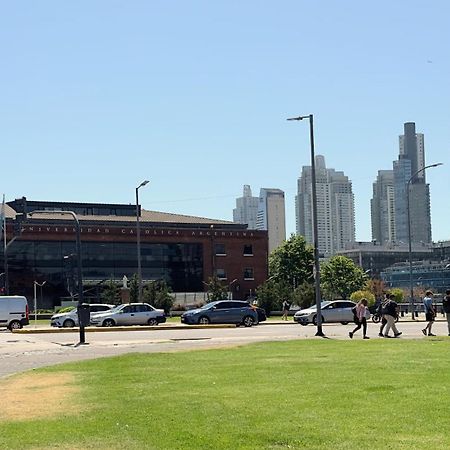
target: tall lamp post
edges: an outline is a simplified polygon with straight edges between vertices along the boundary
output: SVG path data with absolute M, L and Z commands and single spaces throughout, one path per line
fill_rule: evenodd
M 40 290 L 41 308 L 42 306 L 43 291 L 43 287 L 46 283 L 46 280 L 41 283 L 36 282 L 38 281 L 34 281 L 34 314 L 35 328 L 37 324 L 37 287 L 38 285 L 41 289 Z
M 149 180 L 144 180 L 140 185 L 136 187 L 135 191 L 136 195 L 136 220 L 137 242 L 137 252 L 138 272 L 137 277 L 138 275 L 138 301 L 141 302 L 142 300 L 142 278 L 141 255 L 141 244 L 140 227 L 139 194 L 139 189 L 149 183 Z
M 81 243 L 81 231 L 78 218 L 75 212 L 71 211 L 56 211 L 37 210 L 27 213 L 31 217 L 35 214 L 52 214 L 71 215 L 75 223 L 76 237 L 77 274 L 78 278 L 78 300 L 77 311 L 79 323 L 79 337 L 80 339 L 79 344 L 86 344 L 85 339 L 85 319 L 89 323 L 89 310 L 83 303 L 83 289 L 82 266 Z
M 318 235 L 317 203 L 316 181 L 315 162 L 314 137 L 313 122 L 313 114 L 302 116 L 286 119 L 289 121 L 300 121 L 308 118 L 310 127 L 310 138 L 311 160 L 311 173 L 312 195 L 312 213 L 314 248 L 314 273 L 315 295 L 317 315 L 317 329 L 316 336 L 325 336 L 322 330 L 321 300 L 320 287 L 320 269 Z
M 415 320 L 415 309 L 413 287 L 413 276 L 412 253 L 412 246 L 411 227 L 410 204 L 410 185 L 412 180 L 420 173 L 424 171 L 429 168 L 437 167 L 443 165 L 443 163 L 436 163 L 424 167 L 416 171 L 408 180 L 406 184 L 407 202 L 407 211 L 408 233 L 408 246 L 409 268 L 409 276 L 410 298 L 410 304 L 412 319 Z

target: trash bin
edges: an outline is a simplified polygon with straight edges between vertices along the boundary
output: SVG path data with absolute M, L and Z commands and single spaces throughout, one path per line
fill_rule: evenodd
M 80 327 L 84 327 L 89 326 L 90 322 L 90 311 L 89 304 L 84 303 L 80 305 L 79 304 L 77 309 L 79 324 Z

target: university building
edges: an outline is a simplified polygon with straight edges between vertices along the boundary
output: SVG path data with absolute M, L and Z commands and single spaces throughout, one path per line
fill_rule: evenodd
M 20 233 L 7 248 L 9 294 L 25 295 L 30 301 L 33 297 L 34 283 L 45 284 L 38 292 L 38 308 L 48 308 L 60 304 L 61 298 L 66 298 L 77 291 L 73 284 L 76 279 L 76 230 L 74 218 L 69 214 L 62 214 L 57 211 L 71 211 L 75 213 L 80 225 L 83 283 L 85 295 L 98 291 L 97 287 L 109 280 L 114 280 L 119 284 L 124 276 L 130 278 L 137 273 L 137 225 L 135 205 L 27 201 L 25 208 L 21 200 L 7 202 L 5 210 L 7 243 L 11 241 L 17 230 L 16 216 L 25 212 L 42 211 L 46 213 L 34 213 L 21 224 Z M 246 225 L 225 221 L 144 210 L 139 206 L 142 278 L 144 283 L 153 280 L 165 280 L 175 293 L 191 293 L 208 291 L 207 284 L 210 277 L 215 275 L 229 287 L 230 295 L 234 298 L 244 299 L 254 294 L 256 288 L 266 280 L 268 275 L 268 233 L 262 230 L 248 230 Z M 5 262 L 3 244 L 0 258 L 3 269 Z M 0 284 L 4 284 L 4 274 Z

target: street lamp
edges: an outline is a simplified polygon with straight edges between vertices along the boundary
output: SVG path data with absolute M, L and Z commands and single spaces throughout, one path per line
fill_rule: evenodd
M 79 323 L 79 329 L 80 345 L 85 344 L 85 321 L 89 322 L 88 318 L 89 310 L 83 303 L 83 287 L 82 266 L 81 243 L 81 231 L 78 218 L 75 212 L 71 211 L 66 211 L 60 210 L 56 211 L 37 210 L 27 213 L 30 218 L 35 214 L 52 214 L 71 215 L 75 223 L 76 239 L 77 272 L 78 280 L 78 300 L 77 311 Z
M 313 123 L 313 114 L 302 116 L 286 119 L 289 121 L 300 121 L 308 118 L 310 127 L 310 138 L 311 160 L 311 173 L 312 195 L 312 217 L 313 227 L 314 249 L 314 271 L 313 269 L 315 288 L 315 295 L 317 315 L 317 329 L 316 336 L 325 336 L 322 330 L 321 300 L 320 287 L 320 272 L 319 249 L 318 230 L 317 207 L 316 177 L 315 166 L 314 138 Z
M 34 281 L 34 314 L 35 328 L 37 324 L 37 287 L 38 285 L 41 289 L 40 288 L 41 307 L 42 305 L 43 291 L 43 287 L 46 283 L 46 281 L 41 282 L 43 283 L 39 283 L 36 281 Z
M 140 188 L 148 184 L 150 180 L 144 180 L 140 185 L 136 187 L 135 191 L 136 195 L 136 213 L 137 249 L 138 271 L 138 301 L 141 302 L 142 300 L 142 279 L 141 256 L 141 248 L 140 229 L 140 225 L 139 196 L 138 192 Z
M 407 202 L 407 211 L 408 233 L 408 245 L 409 267 L 409 274 L 410 296 L 410 304 L 412 319 L 415 320 L 415 311 L 413 287 L 413 278 L 412 255 L 412 249 L 411 228 L 410 205 L 410 185 L 412 180 L 420 173 L 424 171 L 429 168 L 437 167 L 443 165 L 443 163 L 436 163 L 424 167 L 416 171 L 409 179 L 406 184 Z

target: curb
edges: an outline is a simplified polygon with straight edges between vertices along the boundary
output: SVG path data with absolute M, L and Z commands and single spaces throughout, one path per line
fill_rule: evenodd
M 105 327 L 86 327 L 84 331 L 88 333 L 103 332 L 137 331 L 151 331 L 181 329 L 200 329 L 223 328 L 236 328 L 236 325 L 232 324 L 219 324 L 217 325 L 192 325 L 154 326 L 127 326 Z M 79 327 L 67 328 L 53 328 L 27 329 L 12 330 L 13 334 L 36 334 L 65 333 L 72 333 L 79 332 Z

